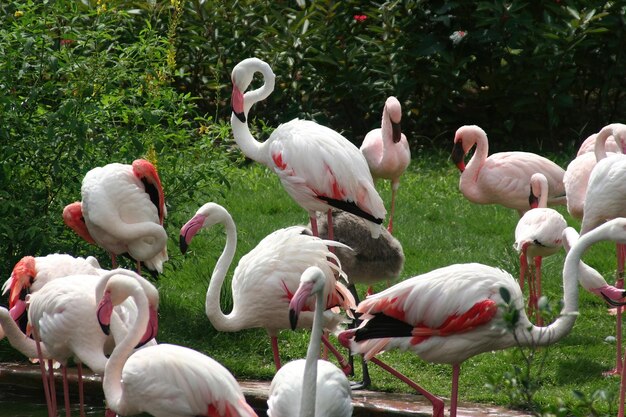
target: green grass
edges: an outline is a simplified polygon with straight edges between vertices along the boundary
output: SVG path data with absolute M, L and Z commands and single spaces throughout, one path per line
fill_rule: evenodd
M 444 155 L 417 155 L 402 179 L 394 224 L 394 233 L 403 245 L 406 260 L 401 280 L 454 263 L 477 262 L 503 268 L 518 277 L 518 259 L 512 247 L 514 230 L 518 217 L 515 211 L 496 206 L 478 206 L 467 201 L 458 190 L 459 173 Z M 205 201 L 190 201 L 170 211 L 167 223 L 170 239 L 169 253 L 171 258 L 157 284 L 161 295 L 159 341 L 189 346 L 210 355 L 230 369 L 239 378 L 272 379 L 274 372 L 270 343 L 264 329 L 253 329 L 232 333 L 215 332 L 204 313 L 204 301 L 210 275 L 225 242 L 224 230 L 220 227 L 204 230 L 196 236 L 188 253 L 184 257 L 177 248 L 178 230 Z M 572 403 L 574 389 L 589 397 L 600 388 L 613 396 L 619 388 L 619 378 L 604 378 L 600 373 L 614 366 L 615 346 L 604 341 L 605 337 L 615 333 L 615 318 L 608 315 L 606 304 L 594 296 L 581 291 L 579 316 L 571 334 L 547 350 L 547 360 L 539 381 L 541 385 L 534 398 L 538 405 L 555 405 L 561 400 Z M 307 215 L 283 190 L 276 176 L 256 163 L 243 169 L 233 168 L 229 174 L 232 185 L 213 200 L 229 209 L 237 225 L 239 241 L 234 263 L 268 234 L 278 228 L 307 222 Z M 494 393 L 485 386 L 489 376 L 499 379 L 514 366 L 524 366 L 518 351 L 511 349 L 478 355 L 462 364 L 459 400 L 504 405 L 510 404 L 506 392 Z M 451 366 L 426 363 L 409 352 L 386 352 L 380 358 L 415 380 L 425 388 L 443 397 L 450 396 Z M 562 297 L 562 268 L 564 252 L 544 260 L 544 291 L 558 312 L 556 304 Z M 602 243 L 592 248 L 584 260 L 597 269 L 612 283 L 615 266 L 614 244 Z M 280 336 L 281 355 L 284 362 L 305 356 L 308 339 L 306 331 L 283 331 Z M 408 387 L 372 364 L 371 369 L 374 390 L 410 392 Z M 230 310 L 230 280 L 234 267 L 233 263 L 222 291 L 222 309 Z M 384 200 L 390 202 L 389 182 L 379 182 L 378 187 Z M 0 343 L 0 357 L 15 359 L 5 340 Z M 559 207 L 569 224 L 578 228 L 580 223 L 571 219 L 563 207 Z M 602 413 L 612 412 L 605 402 L 599 406 Z M 377 285 L 377 291 L 387 286 L 384 282 Z M 107 259 L 103 253 L 97 253 L 100 259 Z

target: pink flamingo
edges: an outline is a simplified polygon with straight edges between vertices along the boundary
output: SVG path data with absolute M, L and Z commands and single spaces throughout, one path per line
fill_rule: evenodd
M 194 350 L 181 346 L 166 344 L 160 344 L 144 348 L 133 353 L 133 349 L 142 338 L 143 330 L 149 322 L 149 308 L 145 288 L 139 285 L 136 280 L 126 276 L 116 275 L 110 279 L 105 288 L 104 294 L 97 307 L 97 317 L 101 325 L 107 326 L 110 322 L 112 308 L 130 297 L 138 307 L 138 316 L 124 338 L 115 347 L 104 369 L 103 388 L 108 409 L 107 416 L 118 414 L 128 416 L 145 412 L 157 417 L 210 416 L 254 417 L 258 416 L 246 402 L 240 387 L 230 372 L 215 360 Z
M 626 240 L 626 219 L 616 219 L 582 236 L 571 248 L 565 260 L 563 272 L 564 304 L 560 316 L 547 327 L 534 326 L 528 319 L 524 310 L 524 299 L 519 285 L 510 274 L 500 269 L 475 263 L 451 265 L 408 279 L 369 297 L 358 305 L 357 312 L 362 314 L 363 323 L 359 328 L 343 331 L 339 336 L 340 342 L 355 352 L 363 354 L 366 359 L 378 364 L 377 353 L 393 349 L 409 350 L 429 362 L 451 364 L 453 371 L 450 416 L 456 417 L 460 364 L 465 360 L 480 353 L 518 346 L 542 346 L 556 343 L 570 332 L 578 314 L 578 284 L 580 259 L 589 246 L 601 240 Z M 395 371 L 393 374 L 424 395 L 433 405 L 433 417 L 443 417 L 444 401 Z M 518 311 L 518 317 L 511 331 L 501 331 L 505 324 L 503 315 L 512 308 Z
M 618 126 L 618 124 L 612 124 L 604 127 L 600 132 L 589 137 L 584 143 L 585 149 L 592 145 L 593 152 L 581 152 L 582 146 L 577 157 L 568 164 L 563 179 L 566 192 L 567 204 L 567 211 L 574 217 L 582 220 L 584 212 L 584 205 L 588 182 L 591 172 L 598 161 L 605 158 L 608 151 L 612 155 L 619 152 L 623 153 L 621 149 L 615 141 L 612 135 L 613 128 Z M 626 148 L 626 144 L 621 144 L 621 148 Z M 589 140 L 593 137 L 593 141 Z
M 393 230 L 393 219 L 396 197 L 400 182 L 400 177 L 409 165 L 411 158 L 411 153 L 406 137 L 401 131 L 400 125 L 402 113 L 400 103 L 396 97 L 391 96 L 386 100 L 383 110 L 381 128 L 374 129 L 365 136 L 360 149 L 366 160 L 374 180 L 382 178 L 391 180 L 392 196 L 388 227 L 386 227 L 391 234 Z
M 531 176 L 535 173 L 543 173 L 548 180 L 549 187 L 548 206 L 566 203 L 563 181 L 564 170 L 551 160 L 533 153 L 523 152 L 502 152 L 493 154 L 488 157 L 488 142 L 486 133 L 480 127 L 473 125 L 461 126 L 456 132 L 452 154 L 452 159 L 462 173 L 460 178 L 459 187 L 464 196 L 472 202 L 479 204 L 497 204 L 517 210 L 520 217 L 529 209 L 528 200 L 528 186 Z M 475 144 L 475 151 L 466 168 L 464 161 L 464 157 Z
M 528 304 L 530 312 L 534 311 L 538 325 L 543 325 L 538 306 L 538 301 L 541 296 L 541 270 L 542 258 L 557 253 L 562 246 L 563 231 L 567 228 L 567 223 L 563 216 L 555 210 L 547 207 L 548 187 L 547 177 L 540 173 L 532 174 L 530 182 L 530 199 L 532 209 L 528 211 L 521 217 L 516 226 L 514 247 L 520 256 L 520 287 L 524 288 L 524 278 L 529 273 L 528 258 L 534 259 L 535 269 L 534 273 L 529 275 L 529 297 Z
M 278 175 L 283 186 L 289 195 L 308 212 L 314 235 L 318 237 L 315 212 L 327 212 L 331 223 L 330 211 L 333 207 L 353 213 L 365 219 L 368 223 L 373 237 L 379 236 L 386 211 L 382 200 L 375 188 L 372 176 L 366 161 L 358 148 L 340 134 L 331 129 L 311 121 L 294 119 L 277 127 L 265 142 L 260 143 L 251 135 L 247 121 L 247 115 L 253 104 L 268 97 L 274 89 L 275 76 L 268 64 L 256 58 L 248 58 L 236 65 L 231 74 L 233 86 L 231 123 L 235 140 L 246 156 L 267 166 Z M 260 72 L 264 78 L 263 87 L 244 93 L 251 83 L 255 72 Z
M 596 145 L 595 144 L 598 133 L 593 133 L 585 139 L 579 147 L 577 153 L 577 157 L 582 155 L 586 153 L 593 153 Z M 609 136 L 606 142 L 605 146 L 606 152 L 610 152 L 614 153 L 619 151 L 620 148 L 612 136 Z
M 320 348 L 323 331 L 323 316 L 326 305 L 324 294 L 326 286 L 326 275 L 319 267 L 309 267 L 302 274 L 299 286 L 292 298 L 289 305 L 289 313 L 292 330 L 296 328 L 300 312 L 307 307 L 309 297 L 314 296 L 316 300 L 313 323 L 306 358 L 290 362 L 278 370 L 272 381 L 267 402 L 268 406 L 268 417 L 310 417 L 321 416 L 348 417 L 352 416 L 353 409 L 350 383 L 344 373 L 333 364 L 327 361 L 319 359 Z
M 69 394 L 67 380 L 66 366 L 68 359 L 73 358 L 77 364 L 79 383 L 80 414 L 84 417 L 82 375 L 82 367 L 83 363 L 96 373 L 103 373 L 111 343 L 110 338 L 103 333 L 96 317 L 96 295 L 102 292 L 105 284 L 113 276 L 117 274 L 129 275 L 143 286 L 150 284 L 134 272 L 122 269 L 105 272 L 101 277 L 92 275 L 74 275 L 62 277 L 49 282 L 30 296 L 28 311 L 28 319 L 35 337 L 36 344 L 41 346 L 39 357 L 45 392 L 50 392 L 49 412 L 56 416 L 56 407 L 52 385 L 47 384 L 43 365 L 44 359 L 53 359 L 61 363 L 62 370 L 66 415 L 69 417 Z M 121 317 L 132 317 L 137 308 L 127 305 L 115 315 L 115 320 L 111 328 L 114 338 L 120 340 L 127 330 L 127 323 Z M 144 328 L 142 343 L 145 343 L 153 339 L 156 333 L 156 310 L 158 306 L 158 292 L 150 292 L 151 324 Z
M 66 224 L 87 241 L 91 240 L 111 254 L 113 268 L 117 266 L 116 256 L 126 253 L 137 262 L 138 272 L 142 262 L 149 270 L 163 273 L 163 263 L 167 261 L 167 237 L 163 224 L 166 213 L 162 186 L 155 167 L 147 160 L 137 159 L 131 165 L 114 163 L 92 169 L 84 177 L 81 188 L 82 202 L 71 204 L 65 208 L 63 217 Z
M 289 302 L 298 287 L 302 273 L 307 267 L 315 265 L 322 269 L 327 276 L 325 291 L 326 308 L 324 315 L 324 328 L 334 331 L 345 319 L 343 315 L 334 313 L 329 309 L 339 306 L 348 312 L 355 308 L 354 298 L 344 285 L 335 280 L 335 275 L 344 276 L 337 258 L 327 246 L 346 247 L 341 243 L 317 238 L 306 233 L 304 227 L 296 226 L 278 230 L 265 237 L 253 250 L 240 259 L 232 279 L 233 309 L 227 316 L 222 311 L 220 305 L 220 291 L 236 250 L 237 236 L 236 226 L 231 216 L 225 208 L 215 203 L 207 203 L 198 209 L 195 215 L 180 229 L 180 248 L 184 254 L 195 234 L 203 228 L 219 224 L 224 226 L 226 234 L 226 244 L 212 274 L 206 296 L 205 311 L 212 325 L 219 331 L 233 332 L 249 328 L 264 328 L 270 336 L 276 369 L 281 369 L 277 338 L 279 330 L 289 328 L 288 311 Z M 314 304 L 309 302 L 308 311 L 302 314 L 299 327 L 310 328 L 312 324 Z M 348 368 L 347 362 L 324 335 L 323 342 L 337 357 L 344 368 Z
M 626 209 L 623 203 L 623 196 L 626 192 L 626 157 L 622 153 L 617 153 L 598 161 L 592 171 L 589 178 L 584 206 L 584 213 L 581 226 L 581 235 L 584 235 L 609 219 L 626 216 Z M 614 370 L 607 372 L 607 374 L 620 374 L 623 366 L 621 355 L 622 317 L 622 307 L 617 306 L 616 328 L 617 350 L 616 366 Z M 616 287 L 623 288 L 624 263 L 626 259 L 626 246 L 618 242 L 617 247 L 617 274 Z M 611 124 L 602 129 L 598 136 L 605 135 L 608 130 L 614 136 L 616 143 L 626 143 L 626 125 L 620 124 Z

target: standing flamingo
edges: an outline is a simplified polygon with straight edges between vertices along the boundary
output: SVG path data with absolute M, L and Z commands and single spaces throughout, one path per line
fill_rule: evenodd
M 366 161 L 359 149 L 340 134 L 331 129 L 311 121 L 294 119 L 277 127 L 265 142 L 260 143 L 251 135 L 247 121 L 248 113 L 253 104 L 268 97 L 274 89 L 275 76 L 268 64 L 258 58 L 248 58 L 236 65 L 231 74 L 233 86 L 231 123 L 235 140 L 246 156 L 267 166 L 278 175 L 283 186 L 289 195 L 309 213 L 314 235 L 318 236 L 314 212 L 330 213 L 332 207 L 351 212 L 365 219 L 370 226 L 372 237 L 379 236 L 386 211 L 382 200 L 375 188 L 372 176 Z M 260 72 L 264 78 L 263 86 L 255 90 L 244 93 L 251 83 L 255 72 Z
M 534 326 L 525 314 L 523 295 L 519 286 L 510 274 L 499 269 L 479 264 L 457 264 L 442 268 L 408 279 L 369 297 L 360 303 L 357 309 L 364 321 L 360 328 L 344 331 L 338 336 L 343 345 L 377 363 L 376 354 L 393 349 L 410 350 L 428 362 L 451 364 L 453 369 L 450 417 L 456 417 L 460 365 L 464 360 L 481 353 L 518 346 L 543 346 L 558 342 L 570 332 L 578 314 L 578 288 L 579 262 L 586 249 L 592 244 L 605 239 L 626 241 L 626 219 L 616 219 L 581 237 L 570 250 L 566 258 L 563 271 L 564 305 L 559 317 L 547 327 Z M 444 405 L 442 400 L 400 374 L 394 374 L 427 397 L 433 405 L 433 416 L 442 417 Z M 511 309 L 517 310 L 517 318 L 511 331 L 503 331 L 505 313 L 510 314 Z
M 584 213 L 581 225 L 581 235 L 584 235 L 609 219 L 626 216 L 626 207 L 624 203 L 624 195 L 626 195 L 626 156 L 618 153 L 607 157 L 597 162 L 590 175 L 587 187 L 584 206 Z M 622 308 L 617 306 L 616 329 L 617 351 L 616 368 L 607 374 L 620 374 L 623 365 L 621 355 L 622 319 Z M 623 288 L 624 264 L 626 260 L 626 247 L 618 242 L 617 247 L 617 274 L 616 287 Z M 626 125 L 620 124 L 613 124 L 602 129 L 598 136 L 605 134 L 605 130 L 610 130 L 617 144 L 626 143 Z
M 374 180 L 382 178 L 391 180 L 392 195 L 391 200 L 391 206 L 387 230 L 392 234 L 393 228 L 393 217 L 395 209 L 395 201 L 400 182 L 400 177 L 409 165 L 411 158 L 410 148 L 405 135 L 401 131 L 400 125 L 402 113 L 400 103 L 396 97 L 390 96 L 386 101 L 383 110 L 381 128 L 374 129 L 365 136 L 360 149 L 367 162 Z
M 280 330 L 289 328 L 288 311 L 289 301 L 298 287 L 301 274 L 308 267 L 314 265 L 322 269 L 328 278 L 325 289 L 326 308 L 324 314 L 324 328 L 334 331 L 344 320 L 344 315 L 333 313 L 330 309 L 338 305 L 347 311 L 355 308 L 354 298 L 344 285 L 336 281 L 335 274 L 343 276 L 338 258 L 329 250 L 328 246 L 345 246 L 338 242 L 320 239 L 305 233 L 306 228 L 296 226 L 278 230 L 265 237 L 254 249 L 241 258 L 235 270 L 231 283 L 233 303 L 232 311 L 226 316 L 219 305 L 221 288 L 235 253 L 237 241 L 236 226 L 231 216 L 225 208 L 215 203 L 207 203 L 198 209 L 195 215 L 180 229 L 180 249 L 184 254 L 194 235 L 203 228 L 223 223 L 226 234 L 226 244 L 214 269 L 206 295 L 205 311 L 212 325 L 219 331 L 237 331 L 249 328 L 264 328 L 270 336 L 276 369 L 281 368 L 277 337 Z M 311 328 L 314 313 L 309 311 L 302 314 L 299 327 Z M 348 363 L 324 336 L 323 342 L 337 357 L 344 368 Z
M 106 272 L 101 277 L 90 275 L 74 275 L 62 277 L 49 282 L 29 297 L 28 318 L 37 342 L 41 341 L 42 351 L 47 352 L 46 358 L 55 360 L 61 363 L 62 368 L 66 414 L 69 415 L 69 402 L 66 367 L 68 359 L 73 358 L 77 364 L 79 380 L 79 394 L 82 417 L 84 415 L 83 403 L 82 362 L 96 373 L 102 373 L 106 364 L 108 349 L 111 345 L 111 341 L 102 331 L 96 317 L 96 295 L 111 277 L 120 274 L 128 275 L 137 280 L 139 284 L 148 288 L 151 308 L 151 320 L 144 332 L 142 342 L 145 343 L 154 338 L 156 331 L 156 310 L 158 306 L 158 292 L 150 291 L 149 282 L 131 271 L 120 269 Z M 115 319 L 111 326 L 111 330 L 115 339 L 120 340 L 127 330 L 127 324 L 115 313 Z M 132 314 L 133 308 L 124 307 L 120 312 L 125 317 Z M 46 379 L 45 372 L 42 368 L 42 380 Z M 52 410 L 57 410 L 53 400 Z M 41 364 L 44 358 L 39 357 Z
M 69 205 L 64 211 L 64 220 L 80 237 L 90 236 L 97 244 L 111 254 L 113 268 L 117 266 L 116 256 L 126 253 L 137 262 L 138 272 L 142 262 L 149 270 L 163 273 L 163 263 L 167 261 L 167 237 L 163 224 L 166 213 L 162 186 L 156 168 L 147 160 L 137 159 L 130 165 L 114 163 L 92 169 L 84 177 L 81 188 L 82 202 Z
M 592 171 L 598 161 L 607 157 L 607 152 L 611 151 L 611 155 L 617 153 L 624 153 L 621 149 L 626 149 L 626 143 L 618 145 L 615 141 L 612 135 L 613 129 L 619 125 L 617 124 L 606 125 L 598 134 L 593 135 L 593 141 L 586 140 L 584 144 L 593 144 L 592 152 L 581 152 L 582 146 L 577 157 L 568 164 L 563 178 L 563 182 L 565 187 L 567 202 L 567 211 L 574 217 L 582 220 L 584 212 L 584 204 L 589 178 Z M 609 146 L 611 142 L 614 146 Z
M 542 258 L 557 253 L 562 246 L 563 238 L 563 231 L 567 228 L 567 223 L 563 216 L 555 210 L 547 207 L 548 189 L 548 180 L 541 172 L 532 175 L 530 182 L 530 195 L 529 200 L 533 208 L 525 213 L 518 222 L 515 231 L 515 240 L 514 247 L 520 256 L 520 288 L 524 287 L 524 278 L 529 274 L 529 298 L 528 303 L 530 312 L 535 312 L 537 324 L 542 325 L 542 322 L 538 306 L 538 301 L 541 296 L 541 270 Z M 535 268 L 534 273 L 529 273 L 528 258 L 534 259 Z
M 274 377 L 270 387 L 268 401 L 268 417 L 313 417 L 318 416 L 351 417 L 353 409 L 350 384 L 344 373 L 333 364 L 327 361 L 319 359 L 319 355 L 323 330 L 323 312 L 327 306 L 324 294 L 326 286 L 326 275 L 319 267 L 309 267 L 302 274 L 299 286 L 292 298 L 289 305 L 289 313 L 292 329 L 296 328 L 299 314 L 307 305 L 307 299 L 311 296 L 315 296 L 316 302 L 312 328 L 306 358 L 290 362 L 281 368 Z
M 240 387 L 230 372 L 216 361 L 194 350 L 181 346 L 166 344 L 160 344 L 148 347 L 132 353 L 134 347 L 141 340 L 143 331 L 149 322 L 148 301 L 144 288 L 131 278 L 119 274 L 110 279 L 105 288 L 104 294 L 97 307 L 97 319 L 104 327 L 110 322 L 112 308 L 131 296 L 138 308 L 138 316 L 125 338 L 116 345 L 104 369 L 103 386 L 107 406 L 112 413 L 128 416 L 146 412 L 157 417 L 229 416 L 234 417 L 256 417 L 257 415 L 246 402 Z
M 593 153 L 596 145 L 595 144 L 597 137 L 598 133 L 593 133 L 584 140 L 579 147 L 577 153 L 577 157 L 582 155 L 586 153 Z M 620 148 L 611 135 L 606 141 L 605 148 L 607 152 L 619 152 Z
M 517 210 L 520 217 L 529 209 L 528 202 L 528 186 L 531 176 L 535 173 L 543 173 L 548 180 L 549 187 L 548 206 L 566 203 L 563 181 L 564 170 L 551 160 L 533 153 L 523 152 L 502 152 L 493 154 L 488 157 L 488 142 L 486 133 L 480 127 L 473 125 L 461 126 L 456 132 L 452 154 L 452 159 L 461 172 L 459 187 L 464 196 L 472 202 L 479 204 L 497 204 Z M 466 167 L 464 161 L 464 157 L 475 144 L 475 152 Z

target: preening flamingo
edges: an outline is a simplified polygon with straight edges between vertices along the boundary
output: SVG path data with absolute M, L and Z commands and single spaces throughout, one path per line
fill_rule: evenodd
M 618 153 L 607 157 L 597 162 L 590 175 L 587 187 L 584 206 L 584 213 L 581 225 L 581 235 L 584 235 L 609 219 L 626 216 L 626 207 L 624 203 L 624 195 L 626 195 L 626 156 Z M 617 307 L 617 332 L 616 336 L 618 349 L 615 370 L 609 373 L 621 373 L 622 365 L 621 353 L 622 321 L 622 307 Z M 624 263 L 626 259 L 626 247 L 618 242 L 617 247 L 617 274 L 616 287 L 623 288 Z M 605 134 L 605 130 L 609 130 L 615 138 L 616 143 L 626 143 L 626 125 L 620 124 L 613 124 L 602 129 L 598 136 Z
M 357 304 L 359 303 L 359 297 L 355 284 L 362 284 L 368 285 L 367 294 L 373 293 L 373 284 L 383 280 L 389 281 L 398 278 L 403 268 L 405 259 L 401 243 L 386 230 L 382 229 L 381 234 L 377 239 L 372 238 L 368 227 L 363 219 L 345 211 L 333 209 L 331 213 L 334 233 L 334 240 L 343 243 L 349 247 L 336 247 L 334 251 L 341 263 L 341 267 L 348 277 L 348 288 L 353 295 Z M 319 236 L 324 239 L 329 237 L 327 216 L 318 212 L 317 217 Z M 363 382 L 353 384 L 353 389 L 365 388 L 372 384 L 366 362 L 362 361 Z M 351 365 L 354 357 L 350 356 Z
M 542 258 L 557 253 L 562 246 L 563 238 L 563 232 L 567 226 L 565 218 L 557 211 L 547 207 L 548 189 L 548 180 L 541 172 L 532 175 L 530 182 L 530 194 L 529 199 L 532 209 L 528 211 L 521 217 L 516 226 L 514 247 L 520 256 L 520 286 L 523 290 L 525 277 L 528 276 L 529 292 L 528 306 L 530 311 L 536 315 L 536 323 L 542 326 L 542 322 L 538 306 L 538 301 L 541 296 L 541 270 Z M 529 258 L 534 260 L 534 273 L 529 270 Z
M 480 127 L 473 125 L 467 125 L 461 127 L 456 131 L 452 153 L 452 159 L 461 172 L 459 188 L 465 197 L 472 202 L 479 204 L 497 204 L 517 210 L 520 217 L 529 209 L 528 202 L 528 186 L 531 176 L 535 173 L 543 173 L 548 180 L 549 187 L 548 206 L 566 204 L 565 192 L 563 184 L 564 170 L 554 162 L 537 154 L 525 152 L 500 152 L 488 156 L 488 141 L 486 133 Z M 464 156 L 476 145 L 475 152 L 465 167 Z
M 234 257 L 237 241 L 236 226 L 230 214 L 225 208 L 215 203 L 207 203 L 198 209 L 195 215 L 180 229 L 180 249 L 184 254 L 194 235 L 203 228 L 219 224 L 224 226 L 226 234 L 226 243 L 214 269 L 206 295 L 205 311 L 212 325 L 219 331 L 237 331 L 250 328 L 264 328 L 270 336 L 276 369 L 281 368 L 277 337 L 280 330 L 289 328 L 288 311 L 289 301 L 299 285 L 301 273 L 309 266 L 319 266 L 327 276 L 325 291 L 326 307 L 324 314 L 324 328 L 331 331 L 337 330 L 339 324 L 345 321 L 345 317 L 329 310 L 338 305 L 346 311 L 356 308 L 354 298 L 344 285 L 335 280 L 335 274 L 343 276 L 339 261 L 327 246 L 346 247 L 341 243 L 317 238 L 306 233 L 305 228 L 296 226 L 278 230 L 268 235 L 253 249 L 241 258 L 234 272 L 231 285 L 232 289 L 233 308 L 227 316 L 223 313 L 220 306 L 220 294 L 222 285 Z M 302 312 L 298 327 L 311 328 L 313 319 L 313 312 Z M 348 367 L 347 362 L 330 343 L 327 338 L 323 337 L 324 343 L 338 358 L 343 367 Z M 315 306 L 311 302 L 309 311 Z
M 265 142 L 260 143 L 251 135 L 247 121 L 248 113 L 253 104 L 268 97 L 274 89 L 275 76 L 268 64 L 258 58 L 248 58 L 236 65 L 231 74 L 233 86 L 231 123 L 235 140 L 238 145 L 246 156 L 267 166 L 278 175 L 283 186 L 289 195 L 308 212 L 313 228 L 314 235 L 318 236 L 315 220 L 315 212 L 328 212 L 333 207 L 350 212 L 364 218 L 370 226 L 372 237 L 378 237 L 386 212 L 383 201 L 377 192 L 366 160 L 357 147 L 341 135 L 333 130 L 312 121 L 294 119 L 277 127 Z M 249 86 L 256 72 L 260 72 L 264 79 L 263 87 L 244 93 Z
M 528 319 L 524 310 L 524 299 L 519 285 L 510 274 L 499 269 L 479 264 L 458 264 L 438 269 L 403 281 L 362 301 L 357 308 L 364 321 L 360 328 L 345 331 L 339 334 L 339 340 L 353 351 L 364 355 L 366 359 L 376 362 L 378 353 L 393 349 L 409 350 L 429 362 L 451 364 L 453 369 L 450 417 L 456 417 L 460 364 L 467 359 L 484 352 L 504 349 L 516 346 L 542 346 L 558 342 L 571 331 L 578 313 L 578 281 L 580 259 L 589 246 L 601 240 L 626 240 L 626 219 L 617 219 L 599 227 L 580 238 L 567 254 L 563 271 L 564 305 L 559 317 L 547 327 L 534 326 Z M 431 401 L 434 417 L 443 417 L 443 401 L 402 375 L 396 374 Z M 501 331 L 505 324 L 503 315 L 511 308 L 517 309 L 519 317 L 511 331 Z
M 591 152 L 581 152 L 582 148 L 579 151 L 579 155 L 568 164 L 563 178 L 563 182 L 565 187 L 567 202 L 567 209 L 571 216 L 582 220 L 584 212 L 584 205 L 588 183 L 591 172 L 598 161 L 605 158 L 610 151 L 610 155 L 617 153 L 623 153 L 621 149 L 626 147 L 626 143 L 618 145 L 612 136 L 613 128 L 618 126 L 618 123 L 605 126 L 598 134 L 593 134 L 593 141 L 586 140 L 584 144 L 592 144 Z M 609 138 L 612 145 L 609 145 Z
M 216 361 L 194 350 L 181 346 L 166 344 L 160 344 L 148 347 L 132 353 L 134 347 L 141 340 L 143 332 L 149 321 L 148 301 L 144 288 L 131 278 L 119 274 L 110 279 L 105 288 L 104 294 L 97 307 L 97 318 L 104 327 L 110 322 L 112 308 L 131 297 L 138 308 L 138 316 L 125 338 L 116 345 L 105 367 L 103 381 L 103 388 L 107 406 L 110 411 L 107 415 L 114 413 L 125 416 L 133 415 L 145 412 L 157 417 L 228 416 L 237 417 L 256 417 L 256 414 L 246 402 L 240 387 L 230 372 Z
M 577 157 L 582 155 L 586 153 L 593 153 L 596 145 L 595 144 L 597 136 L 597 133 L 593 133 L 586 138 L 581 144 L 577 152 Z M 606 152 L 610 152 L 614 153 L 620 151 L 620 146 L 618 146 L 613 137 L 609 136 L 606 141 L 605 148 Z
M 323 312 L 327 306 L 324 296 L 326 285 L 326 274 L 317 267 L 309 267 L 302 274 L 299 286 L 292 298 L 289 305 L 289 315 L 292 329 L 296 328 L 299 314 L 308 304 L 307 300 L 311 295 L 316 297 L 313 323 L 306 358 L 289 362 L 278 371 L 271 382 L 268 399 L 268 417 L 312 417 L 319 416 L 348 417 L 352 416 L 353 407 L 351 399 L 351 389 L 350 384 L 344 373 L 333 364 L 327 361 L 319 359 L 321 340 L 323 332 Z
M 61 363 L 63 375 L 66 412 L 69 416 L 69 402 L 66 369 L 67 360 L 73 357 L 77 364 L 79 379 L 79 392 L 81 411 L 83 416 L 82 365 L 83 363 L 96 373 L 103 373 L 112 340 L 102 332 L 96 316 L 96 296 L 111 277 L 120 274 L 128 275 L 137 281 L 138 285 L 145 286 L 150 283 L 134 272 L 122 269 L 115 269 L 100 276 L 88 275 L 74 275 L 62 277 L 51 281 L 29 297 L 28 318 L 37 342 L 41 341 L 42 351 L 47 352 L 46 359 L 53 359 Z M 150 326 L 144 328 L 142 343 L 147 342 L 154 338 L 156 331 L 156 310 L 158 306 L 158 292 L 150 292 L 151 317 Z M 127 331 L 127 325 L 116 312 L 110 329 L 115 339 L 120 340 Z M 127 306 L 118 308 L 123 317 L 132 316 L 132 311 L 137 309 L 130 304 L 130 314 Z M 44 389 L 48 389 L 46 385 L 45 371 L 42 367 L 42 378 L 44 382 Z M 53 415 L 56 411 L 53 394 L 51 407 Z M 44 357 L 40 357 L 42 364 Z
M 396 197 L 400 182 L 400 178 L 410 163 L 411 157 L 410 148 L 405 135 L 401 131 L 401 118 L 402 114 L 401 105 L 396 97 L 390 96 L 386 100 L 383 110 L 381 128 L 374 129 L 365 136 L 360 149 L 367 162 L 374 180 L 381 178 L 391 180 L 392 195 L 391 200 L 391 206 L 387 230 L 392 234 L 393 228 L 393 219 Z
M 137 159 L 131 165 L 114 163 L 92 169 L 84 177 L 81 188 L 82 200 L 81 204 L 74 203 L 64 209 L 64 221 L 80 236 L 89 236 L 101 247 L 111 254 L 113 267 L 117 266 L 116 255 L 127 254 L 136 261 L 140 271 L 140 263 L 145 265 L 150 271 L 163 272 L 163 263 L 168 260 L 166 243 L 167 237 L 163 224 L 166 211 L 162 186 L 156 168 L 148 160 Z

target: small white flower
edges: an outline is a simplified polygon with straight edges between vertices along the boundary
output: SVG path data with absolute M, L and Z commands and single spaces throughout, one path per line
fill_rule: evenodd
M 454 31 L 450 36 L 449 38 L 452 40 L 453 44 L 453 45 L 457 45 L 467 34 L 467 31 Z

